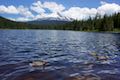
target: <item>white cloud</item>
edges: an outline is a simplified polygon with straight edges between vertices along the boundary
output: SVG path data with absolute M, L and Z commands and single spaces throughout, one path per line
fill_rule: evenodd
M 106 14 L 109 15 L 120 12 L 120 5 L 114 3 L 110 3 L 104 2 L 102 0 L 101 4 L 102 5 L 97 8 L 84 8 L 76 7 L 72 7 L 69 9 L 63 12 L 62 13 L 63 16 L 75 19 L 80 20 L 89 18 L 90 16 L 93 17 L 97 14 L 103 15 L 102 16 Z
M 60 12 L 64 10 L 65 8 L 62 4 L 58 4 L 54 2 L 44 2 L 43 4 L 44 8 L 46 8 L 50 10 L 52 12 Z
M 0 5 L 0 13 L 13 14 L 20 14 L 21 16 L 28 17 L 34 17 L 34 15 L 28 10 L 30 9 L 23 6 L 16 7 L 12 5 L 11 6 L 7 6 L 7 7 L 3 5 Z
M 120 5 L 115 3 L 108 3 L 103 1 L 99 2 L 101 3 L 100 7 L 99 5 L 98 8 L 94 8 L 82 7 L 70 7 L 69 9 L 65 9 L 65 6 L 61 5 L 63 4 L 58 4 L 55 2 L 44 2 L 42 3 L 39 1 L 36 2 L 31 4 L 32 5 L 28 8 L 23 6 L 17 6 L 19 7 L 12 6 L 14 5 L 8 6 L 0 5 L 0 13 L 14 14 L 18 14 L 22 16 L 23 17 L 20 17 L 14 20 L 18 20 L 16 21 L 20 20 L 20 21 L 24 20 L 25 21 L 33 19 L 34 21 L 34 19 L 43 18 L 53 17 L 55 18 L 59 17 L 60 18 L 75 19 L 80 20 L 89 18 L 90 16 L 93 17 L 97 14 L 104 15 L 104 14 L 111 15 L 111 14 L 120 12 Z M 31 10 L 37 13 L 37 15 L 33 15 L 31 11 L 29 10 Z M 50 10 L 52 12 L 48 12 L 46 9 Z
M 24 17 L 19 17 L 15 19 L 13 19 L 11 20 L 18 21 L 28 21 L 32 20 L 32 19 Z
M 117 4 L 113 3 L 109 3 L 102 1 L 100 2 L 101 4 L 102 5 L 97 8 L 93 8 L 83 7 L 84 8 L 78 7 L 72 7 L 67 10 L 65 10 L 65 8 L 62 4 L 58 4 L 54 2 L 44 2 L 43 4 L 39 1 L 36 3 L 33 4 L 38 6 L 36 7 L 39 7 L 39 10 L 35 9 L 38 11 L 43 13 L 42 14 L 38 14 L 35 18 L 35 19 L 39 18 L 54 17 L 59 17 L 70 18 L 80 20 L 84 19 L 88 19 L 90 17 L 95 17 L 97 13 L 98 14 L 102 15 L 107 14 L 107 15 L 115 13 L 120 12 L 120 6 Z M 52 13 L 45 13 L 45 9 L 43 8 L 45 8 L 49 9 Z M 60 15 L 56 14 L 59 13 L 60 13 Z M 44 11 L 41 11 L 42 10 Z
M 102 2 L 104 1 L 101 2 L 102 5 L 101 6 L 97 8 L 98 13 L 102 15 L 109 14 L 107 15 L 111 15 L 111 14 L 120 12 L 120 5 L 113 3 Z
M 47 18 L 51 17 L 56 18 L 60 16 L 56 13 L 44 13 L 39 15 L 38 15 L 34 18 L 36 19 L 43 18 Z
M 107 3 L 108 2 L 102 1 L 100 1 L 100 4 L 103 5 Z
M 33 18 L 21 17 L 14 18 L 8 17 L 7 19 L 14 21 L 18 21 L 22 22 L 25 21 L 29 21 L 33 20 Z
M 38 2 L 33 3 L 31 7 L 30 8 L 31 10 L 39 14 L 35 16 L 34 19 L 42 18 L 55 17 L 60 17 L 57 13 L 59 12 L 60 13 L 64 11 L 65 9 L 65 8 L 62 4 L 58 4 L 54 2 L 47 2 L 41 3 L 40 1 L 36 1 Z M 44 13 L 47 12 L 46 9 L 50 10 L 52 12 L 48 13 Z
M 65 8 L 62 4 L 58 4 L 55 2 L 47 2 L 41 3 L 40 1 L 36 1 L 38 2 L 33 3 L 31 7 L 30 6 L 31 10 L 32 10 L 38 13 L 44 13 L 45 11 L 45 9 L 51 10 L 50 11 L 55 13 L 56 12 L 60 12 L 64 10 L 65 10 Z
M 43 4 L 39 1 L 38 0 L 35 4 L 34 2 L 30 8 L 32 10 L 38 13 L 44 13 L 45 11 L 43 8 Z
M 17 9 L 15 9 L 17 8 L 12 5 L 7 7 L 3 5 L 0 5 L 0 13 L 1 13 L 14 14 L 18 14 L 19 13 Z
M 29 10 L 29 9 L 23 6 L 19 6 L 18 8 L 19 14 L 25 17 L 29 18 L 30 17 L 34 17 L 34 16 Z
M 79 20 L 85 19 L 90 17 L 88 16 L 94 17 L 96 15 L 97 11 L 95 8 L 90 8 L 92 9 L 87 8 L 73 7 L 72 7 L 68 10 L 67 10 L 64 12 L 62 14 L 67 17 Z

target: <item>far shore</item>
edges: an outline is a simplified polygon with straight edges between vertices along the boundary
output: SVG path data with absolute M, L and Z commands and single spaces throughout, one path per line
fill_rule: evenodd
M 86 31 L 82 31 L 74 30 L 65 30 L 53 29 L 0 29 L 1 30 L 51 30 L 64 31 L 69 31 L 82 32 L 93 32 L 106 33 L 120 33 L 120 30 L 108 31 L 99 31 L 93 30 L 89 31 L 91 30 Z

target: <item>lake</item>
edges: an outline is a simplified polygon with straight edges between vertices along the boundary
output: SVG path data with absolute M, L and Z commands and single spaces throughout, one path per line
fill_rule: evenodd
M 112 33 L 106 32 L 108 33 L 90 32 L 81 32 L 75 31 L 45 30 L 0 30 L 0 80 L 120 80 L 120 33 Z M 33 69 L 29 64 L 31 61 L 35 61 L 36 60 L 40 60 L 45 61 L 50 65 L 46 65 L 44 70 L 39 67 Z

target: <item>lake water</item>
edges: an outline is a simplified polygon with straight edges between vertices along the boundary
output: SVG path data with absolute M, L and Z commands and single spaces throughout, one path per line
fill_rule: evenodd
M 0 80 L 120 80 L 120 33 L 108 33 L 88 32 L 79 32 L 71 31 L 41 30 L 0 30 Z M 44 70 L 39 67 L 33 69 L 29 64 L 31 61 L 35 61 L 36 60 L 41 60 L 45 61 L 50 65 L 46 65 L 46 66 Z M 93 56 L 96 55 L 98 56 Z M 103 58 L 105 57 L 106 59 Z

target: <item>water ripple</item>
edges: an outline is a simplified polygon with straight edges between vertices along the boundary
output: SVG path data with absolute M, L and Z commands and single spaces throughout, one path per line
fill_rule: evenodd
M 0 29 L 0 37 L 1 35 L 0 42 L 0 80 L 120 80 L 119 75 L 120 77 L 120 72 L 119 74 L 120 68 L 120 35 L 117 33 L 101 33 L 83 32 L 65 31 L 45 30 L 30 30 L 26 31 L 22 30 L 5 30 L 1 31 Z M 48 62 L 49 64 L 45 66 L 45 70 L 42 69 L 42 67 L 30 67 L 30 65 L 28 64 L 36 60 L 40 60 Z

